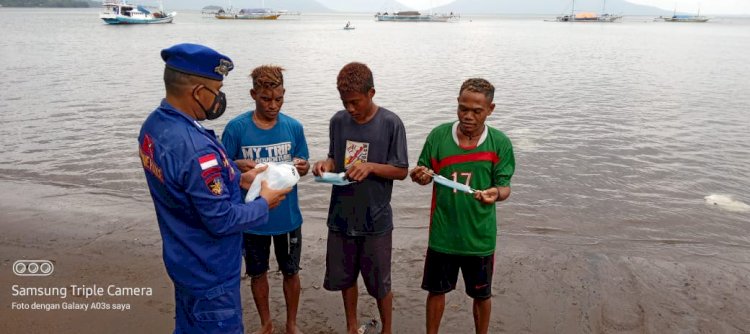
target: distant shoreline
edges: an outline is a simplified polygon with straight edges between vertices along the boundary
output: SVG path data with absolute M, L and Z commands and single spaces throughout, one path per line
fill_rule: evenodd
M 36 6 L 8 5 L 4 5 L 0 4 L 0 8 L 97 8 L 98 6 L 97 7 L 87 6 Z
M 7 0 L 0 0 L 0 7 L 7 8 L 96 8 L 101 6 L 101 1 L 72 0 L 60 0 L 56 1 L 44 0 L 29 1 Z
M 96 7 L 84 6 L 86 7 L 68 6 L 14 6 L 0 5 L 0 8 L 94 8 Z

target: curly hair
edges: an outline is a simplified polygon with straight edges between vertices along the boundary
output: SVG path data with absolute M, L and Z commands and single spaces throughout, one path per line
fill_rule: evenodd
M 374 81 L 372 71 L 365 64 L 357 62 L 352 62 L 345 65 L 340 71 L 337 78 L 337 88 L 340 93 L 358 92 L 365 94 L 369 92 L 374 86 Z
M 471 78 L 464 81 L 460 88 L 459 95 L 466 90 L 472 92 L 484 94 L 490 104 L 493 101 L 495 88 L 491 83 L 484 79 L 480 78 Z
M 283 86 L 283 76 L 282 71 L 284 71 L 284 68 L 274 65 L 263 65 L 255 68 L 252 72 L 250 76 L 252 80 L 253 84 L 253 89 L 269 88 L 273 89 L 280 86 Z

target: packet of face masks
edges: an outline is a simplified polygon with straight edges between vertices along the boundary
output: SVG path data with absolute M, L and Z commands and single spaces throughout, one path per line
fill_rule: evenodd
M 347 185 L 353 183 L 353 182 L 347 179 L 345 175 L 345 172 L 337 173 L 324 172 L 320 176 L 316 176 L 314 179 L 315 182 L 326 183 L 335 185 L 340 186 Z
M 250 187 L 245 198 L 245 203 L 252 201 L 258 197 L 260 193 L 262 180 L 266 180 L 269 188 L 277 190 L 292 187 L 297 184 L 300 178 L 299 174 L 293 165 L 280 163 L 269 163 L 267 164 L 259 164 L 258 166 L 268 165 L 268 167 L 265 171 L 257 175 Z

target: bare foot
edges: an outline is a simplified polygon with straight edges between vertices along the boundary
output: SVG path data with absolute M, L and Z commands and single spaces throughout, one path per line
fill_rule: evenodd
M 254 333 L 257 334 L 273 334 L 273 324 L 270 322 L 264 326 Z
M 371 319 L 370 321 L 362 325 L 357 331 L 358 334 L 376 334 L 380 333 L 381 329 L 380 328 L 381 326 L 378 320 L 374 319 Z
M 303 334 L 296 325 L 292 325 L 292 326 L 287 325 L 286 330 L 286 334 Z

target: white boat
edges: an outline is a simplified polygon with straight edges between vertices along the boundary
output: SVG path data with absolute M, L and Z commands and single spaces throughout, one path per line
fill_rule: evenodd
M 298 11 L 294 11 L 290 12 L 289 10 L 277 10 L 278 13 L 283 16 L 301 16 L 302 14 L 302 12 Z
M 666 22 L 696 22 L 701 23 L 706 22 L 710 19 L 704 16 L 700 16 L 700 9 L 699 7 L 697 15 L 677 15 L 676 10 L 676 6 L 672 17 L 662 18 Z
M 555 21 L 560 22 L 614 22 L 621 19 L 622 16 L 613 14 L 609 14 L 605 13 L 606 4 L 606 0 L 603 1 L 602 10 L 602 15 L 592 12 L 575 12 L 575 0 L 573 0 L 571 6 L 571 12 L 569 15 L 565 15 L 557 17 Z
M 166 13 L 162 10 L 151 10 L 143 6 L 127 4 L 126 1 L 121 1 L 105 0 L 102 4 L 104 10 L 99 16 L 106 24 L 148 24 L 171 23 L 177 14 L 176 12 Z
M 246 8 L 242 9 L 238 12 L 234 11 L 230 0 L 229 4 L 229 8 L 226 12 L 222 9 L 214 16 L 218 19 L 228 19 L 251 20 L 275 20 L 279 18 L 282 14 L 282 12 L 277 11 L 264 7 L 265 1 L 263 0 L 261 3 L 261 8 Z
M 706 22 L 710 19 L 709 18 L 704 16 L 700 16 L 680 15 L 674 15 L 674 16 L 667 18 L 663 18 L 665 22 L 697 22 L 701 23 Z
M 378 13 L 375 16 L 378 21 L 401 22 L 446 22 L 457 17 L 451 14 L 426 14 L 424 15 L 417 11 L 399 11 L 391 14 L 387 12 L 383 13 L 384 14 Z
M 227 11 L 221 10 L 214 16 L 218 19 L 230 19 L 253 20 L 276 20 L 282 14 L 278 12 L 268 8 L 252 8 L 242 9 L 236 14 L 231 8 Z
M 342 28 L 345 30 L 353 30 L 357 28 L 349 23 L 351 22 L 347 22 L 345 26 Z
M 202 7 L 201 14 L 206 15 L 214 16 L 214 15 L 218 14 L 219 11 L 224 9 L 220 6 L 212 5 Z

